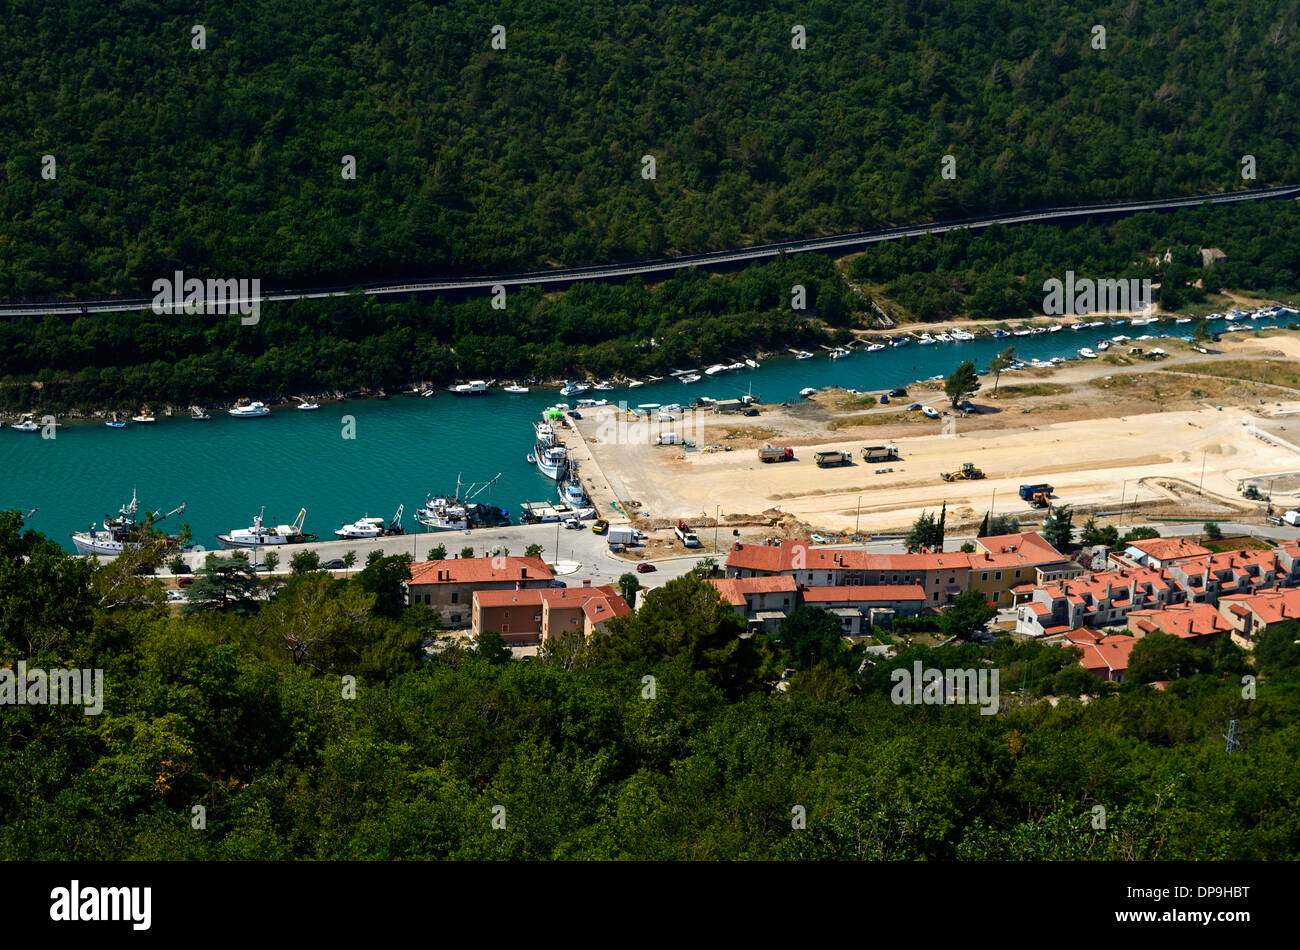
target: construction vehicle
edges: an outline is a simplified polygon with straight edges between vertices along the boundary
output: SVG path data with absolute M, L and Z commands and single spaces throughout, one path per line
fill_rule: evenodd
M 674 530 L 677 538 L 688 548 L 696 548 L 702 546 L 697 536 L 693 530 L 689 528 L 684 521 L 679 520 Z
M 1050 495 L 1046 492 L 1035 492 L 1029 500 L 1033 508 L 1045 508 L 1049 510 L 1053 507 L 1050 499 Z
M 959 470 L 949 472 L 941 473 L 941 477 L 946 481 L 969 480 L 983 479 L 985 475 L 981 470 L 975 467 L 973 463 L 969 462 L 965 462 Z
M 852 456 L 850 452 L 844 451 L 824 451 L 816 453 L 814 457 L 817 466 L 822 468 L 839 466 L 852 464 Z
M 758 450 L 758 457 L 765 463 L 787 461 L 791 461 L 795 460 L 793 449 L 788 447 L 766 447 Z
M 1019 486 L 1019 495 L 1022 500 L 1034 502 L 1037 495 L 1042 495 L 1049 498 L 1055 489 L 1049 484 L 1041 483 L 1043 484 L 1023 484 Z M 1035 507 L 1042 507 L 1041 505 L 1035 504 Z
M 1252 500 L 1263 500 L 1263 497 L 1260 493 L 1256 485 L 1252 484 L 1247 484 L 1244 488 L 1242 493 L 1245 499 Z
M 861 455 L 864 461 L 871 462 L 893 460 L 898 458 L 898 449 L 896 445 L 892 444 L 880 445 L 864 446 L 861 451 Z

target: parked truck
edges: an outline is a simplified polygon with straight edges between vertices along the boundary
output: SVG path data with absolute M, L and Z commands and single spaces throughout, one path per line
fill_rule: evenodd
M 773 462 L 790 461 L 794 460 L 795 456 L 792 448 L 788 447 L 766 447 L 758 450 L 758 456 L 762 462 L 767 463 Z
M 823 451 L 815 454 L 815 461 L 818 467 L 822 468 L 848 465 L 852 463 L 852 457 L 850 452 L 844 451 Z
M 899 458 L 897 445 L 891 444 L 887 445 L 882 445 L 864 446 L 861 451 L 862 458 L 867 462 L 887 461 Z
M 610 527 L 607 534 L 607 539 L 611 546 L 615 544 L 634 545 L 638 543 L 640 534 L 636 529 L 625 527 Z
M 1039 484 L 1023 484 L 1019 486 L 1019 495 L 1022 500 L 1033 502 L 1035 495 L 1051 496 L 1054 491 L 1053 486 L 1045 483 Z
M 676 537 L 688 548 L 695 548 L 703 546 L 694 531 L 683 521 L 679 520 L 675 528 Z

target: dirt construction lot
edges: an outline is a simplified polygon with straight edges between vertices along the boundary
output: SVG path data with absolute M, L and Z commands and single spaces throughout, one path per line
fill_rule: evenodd
M 947 502 L 949 529 L 976 525 L 986 511 L 1021 514 L 1026 522 L 1041 517 L 1017 496 L 1020 483 L 1051 482 L 1057 502 L 1104 511 L 1125 507 L 1146 517 L 1263 517 L 1263 507 L 1241 501 L 1238 480 L 1300 469 L 1300 456 L 1286 441 L 1300 441 L 1299 392 L 1288 385 L 1300 379 L 1300 339 L 1286 333 L 1243 339 L 1226 337 L 1205 356 L 1178 340 L 1161 341 L 1171 357 L 1157 364 L 1122 355 L 1050 369 L 1004 373 L 994 394 L 991 375 L 973 398 L 979 413 L 934 420 L 894 407 L 870 407 L 846 393 L 823 393 L 798 404 L 767 407 L 754 419 L 700 412 L 691 435 L 697 446 L 630 444 L 608 436 L 611 409 L 592 411 L 580 426 L 586 446 L 625 505 L 656 522 L 683 517 L 697 525 L 710 524 L 718 505 L 726 527 L 750 525 L 744 536 L 768 533 L 778 519 L 784 531 L 858 532 L 876 535 L 903 532 L 921 512 Z M 949 405 L 938 383 L 910 385 L 911 399 L 944 411 Z M 900 460 L 866 463 L 858 452 L 864 444 L 897 443 Z M 853 465 L 820 469 L 812 457 L 823 448 L 852 451 Z M 764 464 L 757 457 L 758 447 L 792 446 L 796 461 Z M 988 476 L 982 480 L 945 482 L 940 475 L 960 468 L 970 461 Z M 1297 499 L 1274 497 L 1279 506 L 1292 507 Z M 1269 384 L 1260 382 L 1268 359 Z

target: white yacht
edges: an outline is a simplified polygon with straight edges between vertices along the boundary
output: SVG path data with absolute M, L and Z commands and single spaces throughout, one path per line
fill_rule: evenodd
M 484 395 L 487 391 L 487 383 L 483 380 L 471 380 L 470 382 L 454 385 L 448 389 L 452 394 L 467 396 Z
M 503 391 L 512 394 L 526 394 L 530 391 L 529 387 L 514 384 L 503 387 Z
M 836 347 L 830 352 L 829 357 L 831 359 L 841 359 L 850 355 L 851 355 L 851 351 L 843 347 Z
M 246 405 L 236 406 L 228 411 L 229 415 L 236 418 L 255 418 L 269 416 L 271 411 L 261 402 L 252 402 Z
M 589 387 L 583 384 L 570 381 L 566 381 L 565 385 L 560 391 L 561 396 L 572 396 L 579 395 L 587 391 Z
M 612 391 L 615 387 L 613 383 L 608 381 L 602 381 L 595 383 L 592 387 L 592 389 L 598 391 Z
M 953 341 L 953 337 L 947 332 L 941 332 L 935 336 L 936 341 L 940 343 L 949 343 Z
M 318 403 L 306 401 L 305 400 L 300 402 L 297 408 L 302 411 L 306 411 L 319 410 L 320 407 Z
M 951 338 L 955 341 L 970 341 L 975 339 L 975 335 L 969 331 L 962 329 L 955 329 L 950 332 Z
M 19 423 L 11 425 L 12 429 L 19 432 L 30 433 L 34 433 L 40 431 L 40 427 L 33 419 L 30 414 L 25 414 Z
M 712 377 L 727 372 L 729 367 L 723 364 L 713 364 L 704 370 L 704 375 Z
M 386 524 L 382 518 L 365 516 L 350 525 L 346 524 L 334 531 L 335 536 L 341 539 L 371 539 L 391 535 L 400 535 L 405 533 L 401 523 L 405 505 L 400 505 L 391 521 Z
M 866 352 L 877 352 L 885 349 L 884 344 L 876 343 L 870 343 L 866 348 Z
M 813 358 L 813 354 L 808 351 L 801 350 L 801 351 L 796 352 L 795 357 L 797 359 L 804 360 Z
M 1078 350 L 1078 355 L 1085 359 L 1094 359 L 1098 358 L 1096 352 L 1089 348 L 1085 347 Z
M 684 384 L 691 384 L 699 382 L 702 378 L 699 374 L 689 373 L 679 377 L 679 381 Z
M 935 338 L 928 333 L 922 333 L 916 340 L 917 344 L 922 346 L 935 344 L 936 342 Z
M 258 515 L 254 517 L 249 528 L 236 529 L 225 535 L 218 535 L 217 539 L 222 549 L 231 549 L 296 544 L 317 540 L 317 535 L 303 533 L 302 528 L 305 517 L 305 509 L 301 509 L 293 524 L 269 527 L 264 524 L 264 507 Z

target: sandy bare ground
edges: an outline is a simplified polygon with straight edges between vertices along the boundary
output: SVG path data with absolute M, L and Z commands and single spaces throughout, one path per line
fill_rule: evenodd
M 939 422 L 892 408 L 839 408 L 846 394 L 826 394 L 799 405 L 765 408 L 757 419 L 699 413 L 699 424 L 690 431 L 703 451 L 628 442 L 613 436 L 606 421 L 605 439 L 594 437 L 603 415 L 590 416 L 581 424 L 589 449 L 620 499 L 640 501 L 639 512 L 651 518 L 713 519 L 714 514 L 764 513 L 763 525 L 777 515 L 794 516 L 810 531 L 888 534 L 905 530 L 921 511 L 947 502 L 949 526 L 978 523 L 986 510 L 1022 515 L 1026 521 L 1042 516 L 1017 497 L 1020 483 L 1050 481 L 1061 503 L 1112 511 L 1137 502 L 1147 513 L 1221 517 L 1241 511 L 1264 514 L 1240 503 L 1238 481 L 1255 475 L 1300 471 L 1300 455 L 1285 445 L 1256 438 L 1242 422 L 1248 413 L 1265 420 L 1300 411 L 1300 394 L 1288 390 L 1177 373 L 1178 363 L 1231 358 L 1300 358 L 1300 339 L 1285 334 L 1262 339 L 1225 340 L 1210 357 L 1191 352 L 1181 341 L 1159 341 L 1175 357 L 1158 364 L 1115 365 L 1096 360 L 1059 369 L 1004 374 L 1000 385 L 1011 394 L 978 394 L 974 401 L 989 412 L 954 420 L 947 436 Z M 857 453 L 863 445 L 893 441 L 903 459 L 865 464 Z M 820 470 L 812 459 L 822 449 L 850 450 L 854 465 Z M 795 462 L 763 464 L 756 455 L 758 445 L 794 446 Z M 981 481 L 944 482 L 939 473 L 959 468 L 970 461 L 988 475 Z M 915 400 L 941 408 L 946 404 L 942 392 L 910 387 Z M 873 423 L 835 429 L 831 424 L 850 416 Z M 1198 488 L 1222 498 L 1201 503 Z M 1028 386 L 1035 395 L 1017 395 Z M 1296 499 L 1277 499 L 1289 507 Z

